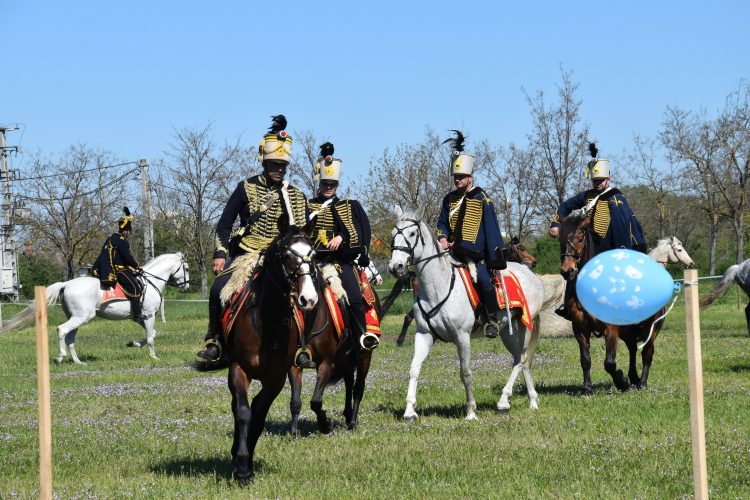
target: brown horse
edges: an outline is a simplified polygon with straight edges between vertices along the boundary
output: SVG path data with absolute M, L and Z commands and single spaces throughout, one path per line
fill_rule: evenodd
M 509 244 L 503 250 L 503 255 L 506 261 L 520 263 L 525 265 L 532 269 L 536 266 L 536 260 L 533 256 L 520 241 L 519 238 L 514 236 Z M 413 311 L 410 310 L 405 316 L 401 333 L 397 340 L 397 345 L 402 348 L 407 331 L 414 318 Z M 412 275 L 412 286 L 414 298 L 418 295 L 419 287 L 418 280 L 415 273 L 411 272 L 406 275 Z
M 263 268 L 254 280 L 247 304 L 239 310 L 227 342 L 228 383 L 232 398 L 232 409 L 235 423 L 232 451 L 234 478 L 245 484 L 253 479 L 253 457 L 256 444 L 263 430 L 269 408 L 284 386 L 287 372 L 293 364 L 301 332 L 299 316 L 294 314 L 296 306 L 303 312 L 314 311 L 322 296 L 323 279 L 313 264 L 314 251 L 309 237 L 310 223 L 301 229 L 288 226 L 287 218 L 283 215 L 279 222 L 280 234 L 265 252 Z M 334 327 L 327 319 L 324 307 L 317 307 L 317 312 L 305 315 L 304 321 L 312 331 L 322 330 L 317 337 L 333 339 Z M 261 391 L 252 399 L 252 405 L 248 405 L 248 389 L 252 379 L 261 381 Z
M 327 386 L 337 382 L 343 378 L 345 384 L 346 396 L 344 414 L 348 430 L 355 430 L 358 423 L 359 406 L 364 394 L 365 382 L 371 361 L 372 351 L 359 351 L 355 345 L 356 340 L 351 333 L 351 328 L 346 328 L 338 341 L 332 336 L 314 336 L 308 346 L 312 353 L 312 359 L 317 365 L 317 375 L 315 389 L 309 405 L 316 415 L 319 430 L 326 434 L 332 432 L 333 428 L 331 421 L 322 407 L 323 392 Z M 301 380 L 302 370 L 292 365 L 288 374 L 291 387 L 290 411 L 292 416 L 291 425 L 291 433 L 293 437 L 298 437 L 298 418 L 302 407 L 301 396 Z M 375 292 L 375 309 L 380 319 L 382 319 L 379 298 Z M 324 308 L 329 322 L 329 313 L 325 304 L 321 303 L 320 308 Z M 354 374 L 355 368 L 357 373 L 355 382 Z
M 599 238 L 590 225 L 591 219 L 587 217 L 569 217 L 560 221 L 561 275 L 568 282 L 565 297 L 565 305 L 570 312 L 569 318 L 572 322 L 573 331 L 579 344 L 582 368 L 584 376 L 583 391 L 587 394 L 591 393 L 592 387 L 590 376 L 591 361 L 590 350 L 590 338 L 592 333 L 598 337 L 604 336 L 606 346 L 605 369 L 611 376 L 616 387 L 621 391 L 629 390 L 631 381 L 639 388 L 646 388 L 648 376 L 654 352 L 654 341 L 663 323 L 662 319 L 654 325 L 654 332 L 649 341 L 643 348 L 642 357 L 643 369 L 640 378 L 636 368 L 637 340 L 647 338 L 653 323 L 663 314 L 664 309 L 648 319 L 636 325 L 612 325 L 599 321 L 584 310 L 575 293 L 575 280 L 580 269 L 592 258 L 602 250 L 599 244 Z M 628 377 L 624 376 L 623 371 L 616 368 L 616 352 L 619 338 L 622 338 L 629 350 L 630 358 Z

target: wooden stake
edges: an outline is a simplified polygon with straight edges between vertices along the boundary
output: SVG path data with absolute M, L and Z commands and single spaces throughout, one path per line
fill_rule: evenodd
M 708 500 L 706 451 L 705 446 L 705 429 L 703 399 L 702 363 L 701 352 L 698 277 L 697 270 L 690 269 L 684 271 L 686 320 L 690 399 L 691 433 L 693 468 L 695 495 L 696 500 Z
M 49 372 L 49 354 L 47 322 L 46 288 L 42 286 L 35 286 L 35 293 L 37 355 L 38 381 L 39 421 L 39 445 L 40 467 L 40 500 L 50 500 L 52 495 L 51 439 L 50 379 Z

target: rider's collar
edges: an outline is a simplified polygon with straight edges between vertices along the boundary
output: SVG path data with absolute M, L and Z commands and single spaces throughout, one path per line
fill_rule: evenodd
M 259 178 L 259 182 L 264 186 L 270 189 L 273 189 L 283 182 L 283 179 L 277 183 L 273 183 L 270 179 L 266 178 L 265 173 L 261 173 L 258 177 Z

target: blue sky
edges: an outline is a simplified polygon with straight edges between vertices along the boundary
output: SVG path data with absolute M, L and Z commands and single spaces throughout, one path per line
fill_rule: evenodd
M 520 90 L 543 89 L 553 98 L 561 62 L 581 85 L 582 111 L 603 154 L 621 153 L 635 131 L 649 136 L 657 133 L 666 104 L 715 110 L 743 76 L 750 79 L 750 53 L 746 30 L 750 2 L 293 2 L 77 2 L 29 2 L 2 0 L 4 55 L 0 123 L 25 123 L 22 147 L 52 153 L 78 141 L 113 150 L 126 159 L 156 159 L 167 146 L 173 127 L 202 126 L 212 119 L 217 140 L 244 134 L 245 143 L 254 147 L 269 124 L 269 115 L 285 113 L 291 130 L 310 129 L 330 137 L 349 177 L 365 173 L 371 158 L 388 146 L 422 140 L 425 124 L 440 131 L 461 126 L 474 139 L 486 137 L 495 143 L 523 142 L 531 127 L 529 109 Z M 20 132 L 8 133 L 8 145 L 18 144 Z

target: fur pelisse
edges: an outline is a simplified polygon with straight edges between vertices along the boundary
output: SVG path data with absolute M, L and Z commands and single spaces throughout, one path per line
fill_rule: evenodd
M 251 277 L 254 270 L 262 258 L 260 254 L 256 253 L 248 253 L 239 256 L 233 260 L 230 267 L 233 271 L 232 276 L 222 290 L 220 296 L 222 306 L 225 307 L 229 305 L 234 295 L 240 291 Z
M 471 279 L 474 284 L 476 284 L 478 279 L 477 276 L 476 264 L 473 260 L 467 257 L 464 257 L 464 258 L 466 262 Z M 455 264 L 460 264 L 460 262 L 454 260 Z
M 327 264 L 321 268 L 322 273 L 324 277 L 329 284 L 333 292 L 336 299 L 338 300 L 342 297 L 345 297 L 348 304 L 348 298 L 344 289 L 340 278 L 338 272 L 333 264 Z

